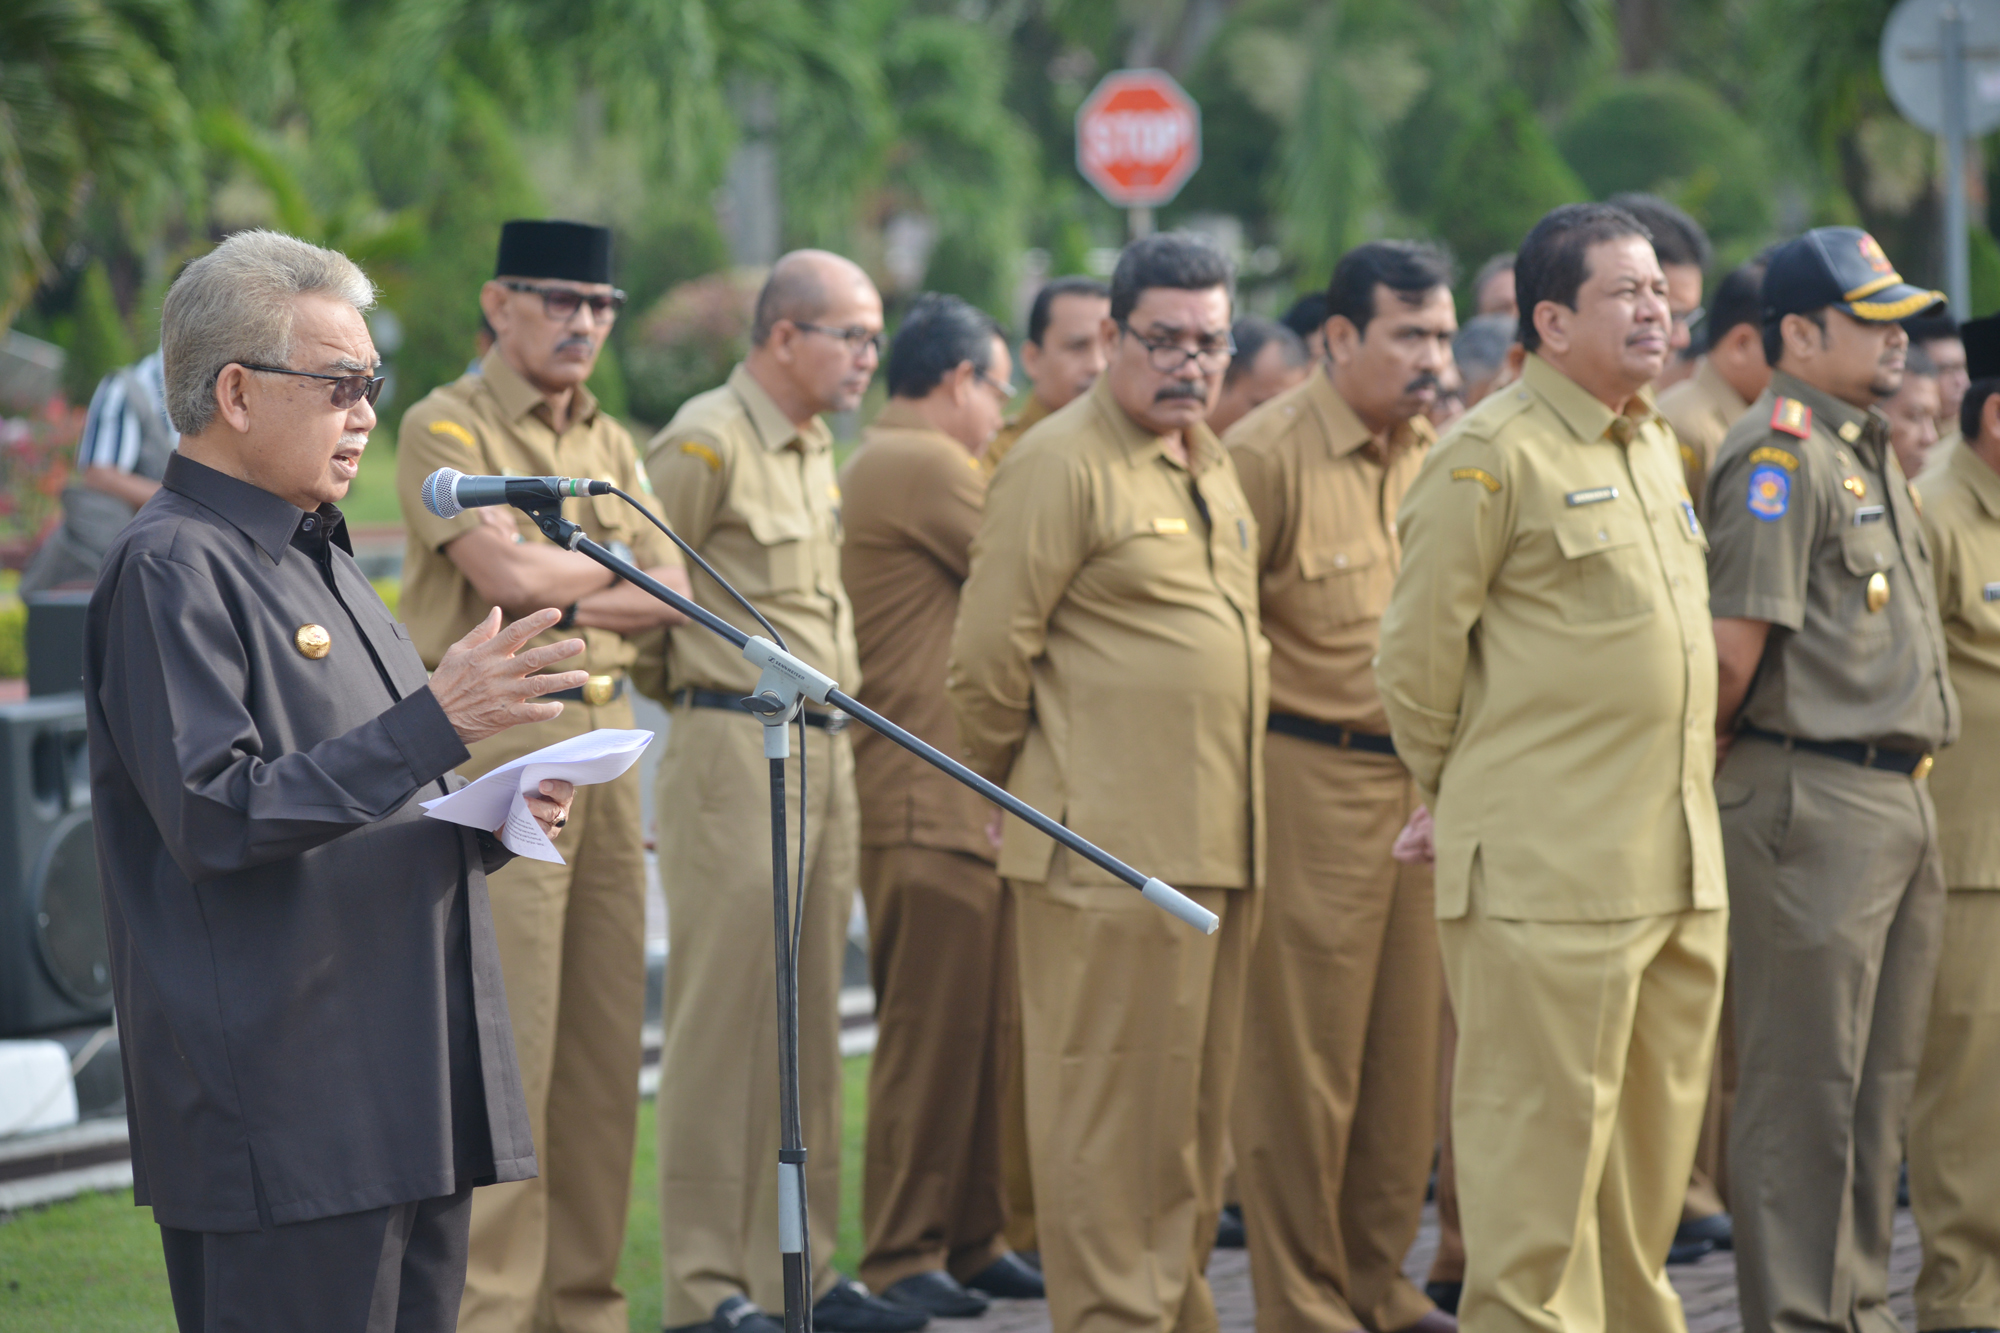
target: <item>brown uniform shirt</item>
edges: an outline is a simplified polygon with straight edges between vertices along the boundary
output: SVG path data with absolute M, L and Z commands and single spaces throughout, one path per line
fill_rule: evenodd
M 1268 688 L 1268 646 L 1259 629 L 1256 576 L 1257 527 L 1226 451 L 1204 426 L 1188 432 L 1190 468 L 1171 461 L 1161 440 L 1132 421 L 1101 378 L 1096 387 L 1032 429 L 992 482 L 953 641 L 949 686 L 966 763 L 1133 866 L 1181 887 L 1244 888 L 1260 884 L 1263 871 L 1263 740 Z M 1002 876 L 1046 883 L 1055 843 L 1018 821 L 1008 820 L 999 865 Z M 1112 883 L 1110 875 L 1079 860 L 1075 882 Z
M 1366 427 L 1341 398 L 1321 368 L 1304 382 L 1260 407 L 1233 428 L 1225 439 L 1261 533 L 1259 559 L 1262 627 L 1271 644 L 1271 709 L 1380 735 L 1389 730 L 1372 671 L 1380 625 L 1402 557 L 1395 516 L 1435 436 L 1422 416 L 1398 428 L 1386 466 Z
M 1678 438 L 1688 488 L 1699 516 L 1705 519 L 1704 500 L 1707 476 L 1724 437 L 1749 406 L 1704 356 L 1694 375 L 1666 389 L 1658 398 L 1658 412 L 1665 418 Z
M 435 389 L 408 410 L 400 425 L 397 458 L 397 492 L 408 532 L 399 614 L 406 620 L 423 661 L 434 669 L 448 648 L 487 616 L 492 607 L 443 551 L 448 542 L 473 530 L 482 520 L 471 510 L 447 521 L 428 512 L 421 499 L 424 478 L 443 466 L 473 475 L 570 476 L 608 479 L 643 503 L 651 498 L 629 433 L 579 387 L 569 428 L 557 434 L 544 399 L 494 351 L 483 360 L 481 371 Z M 642 569 L 680 564 L 679 553 L 660 532 L 616 495 L 566 500 L 562 513 L 601 544 L 621 543 L 631 549 L 633 562 Z M 632 667 L 640 642 L 599 627 L 545 631 L 533 645 L 581 637 L 586 645 L 583 657 L 561 664 L 561 670 L 582 669 L 596 675 L 616 675 Z M 510 510 L 524 542 L 547 542 L 527 514 Z
M 1930 546 L 1951 679 L 1962 708 L 1962 731 L 1957 743 L 1939 752 L 1928 783 L 1936 806 L 1947 884 L 1954 889 L 2000 889 L 2000 812 L 1996 812 L 1996 797 L 2000 797 L 2000 474 L 1969 448 L 1959 447 L 1942 474 L 1928 474 L 1918 485 L 1924 502 L 1923 522 Z
M 982 453 L 980 461 L 985 473 L 990 477 L 1004 458 L 1027 432 L 1050 414 L 1039 398 L 1031 394 L 1028 401 L 1021 411 L 1007 421 Z
M 1480 910 L 1489 916 L 1542 921 L 1607 921 L 1726 905 L 1719 821 L 1712 787 L 1717 669 L 1699 527 L 1685 492 L 1676 443 L 1644 392 L 1619 415 L 1532 353 L 1517 383 L 1479 403 L 1435 445 L 1398 515 L 1405 560 L 1383 623 L 1377 673 L 1398 753 L 1434 811 L 1438 916 L 1452 919 L 1468 912 L 1475 863 L 1481 868 Z
M 1858 742 L 1911 751 L 1935 751 L 1958 734 L 1958 707 L 1947 673 L 1933 572 L 1912 493 L 1887 442 L 1887 419 L 1836 400 L 1782 372 L 1774 372 L 1770 388 L 1728 434 L 1709 481 L 1711 611 L 1717 617 L 1766 621 L 1773 627 L 1741 713 L 1743 723 L 1762 730 L 1812 740 Z M 1887 599 L 1870 610 L 1870 582 L 1887 589 Z
M 860 683 L 851 606 L 840 576 L 841 516 L 830 429 L 816 417 L 802 430 L 794 426 L 743 365 L 735 367 L 724 386 L 689 399 L 646 447 L 645 463 L 667 522 L 767 617 L 785 638 L 791 652 L 853 693 Z M 735 648 L 708 631 L 693 627 L 669 635 L 664 678 L 641 678 L 640 687 L 660 698 L 689 687 L 748 694 L 760 674 Z M 693 601 L 754 636 L 766 631 L 699 569 L 691 570 Z
M 931 428 L 909 405 L 893 400 L 870 427 L 840 475 L 846 536 L 840 569 L 854 609 L 855 632 L 865 686 L 855 697 L 950 755 L 961 750 L 945 687 L 952 632 L 985 497 L 986 473 L 961 444 Z M 984 830 L 993 807 L 984 799 L 894 743 L 863 728 L 853 744 L 864 846 L 912 845 L 966 853 L 991 861 L 996 856 Z

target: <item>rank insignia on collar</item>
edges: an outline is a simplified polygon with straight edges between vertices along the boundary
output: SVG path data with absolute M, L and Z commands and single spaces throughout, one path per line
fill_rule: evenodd
M 1789 434 L 1801 439 L 1809 437 L 1811 432 L 1812 412 L 1809 406 L 1796 399 L 1781 396 L 1776 399 L 1770 425 L 1771 429 Z
M 1920 517 L 1923 512 L 1923 503 L 1921 494 L 1913 481 L 1905 482 L 1912 505 Z
M 1841 484 L 1843 488 L 1851 493 L 1858 500 L 1866 498 L 1868 488 L 1865 479 L 1859 475 L 1849 475 L 1843 479 Z
M 1862 425 L 1858 422 L 1850 420 L 1841 424 L 1837 432 L 1840 438 L 1849 443 L 1855 442 L 1860 436 L 1862 432 Z

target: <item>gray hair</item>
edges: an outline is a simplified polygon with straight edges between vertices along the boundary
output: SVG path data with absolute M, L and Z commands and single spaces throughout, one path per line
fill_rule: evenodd
M 206 255 L 189 264 L 169 289 L 162 311 L 161 344 L 168 413 L 176 429 L 185 435 L 198 434 L 210 424 L 215 412 L 215 383 L 221 371 L 231 363 L 288 364 L 296 297 L 315 294 L 329 295 L 364 313 L 375 304 L 376 289 L 360 268 L 343 255 L 270 230 L 248 230 L 231 235 Z

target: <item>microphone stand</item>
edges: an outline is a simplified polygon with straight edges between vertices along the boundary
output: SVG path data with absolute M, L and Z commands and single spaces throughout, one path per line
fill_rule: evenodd
M 811 1333 L 812 1299 L 804 1167 L 807 1160 L 799 1109 L 796 966 L 792 948 L 786 851 L 784 762 L 789 756 L 788 724 L 800 714 L 805 700 L 840 709 L 1141 892 L 1146 899 L 1208 935 L 1219 927 L 1218 917 L 1158 879 L 1143 874 L 841 691 L 836 682 L 765 638 L 750 635 L 653 578 L 594 541 L 561 514 L 561 497 L 511 497 L 509 503 L 529 514 L 546 537 L 566 549 L 583 554 L 740 649 L 761 673 L 754 693 L 742 702 L 764 725 L 765 750 L 771 773 L 771 824 L 780 1062 L 779 1232 L 785 1300 L 785 1333 Z

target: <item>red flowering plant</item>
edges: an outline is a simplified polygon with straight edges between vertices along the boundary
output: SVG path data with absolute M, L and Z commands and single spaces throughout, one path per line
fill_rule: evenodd
M 60 516 L 60 494 L 71 476 L 76 445 L 86 412 L 57 398 L 50 400 L 38 414 L 16 417 L 0 416 L 0 566 L 19 568 Z

